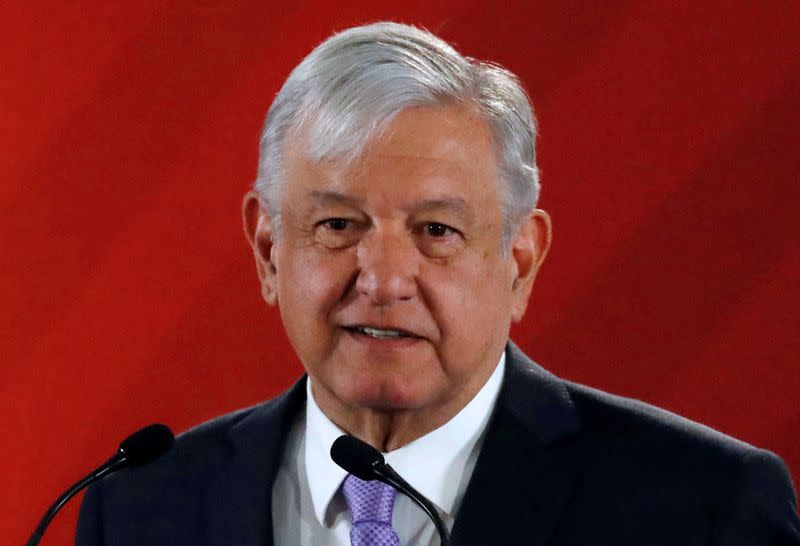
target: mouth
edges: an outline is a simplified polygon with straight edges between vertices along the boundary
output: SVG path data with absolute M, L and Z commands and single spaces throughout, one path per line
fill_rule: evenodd
M 358 325 L 345 327 L 346 330 L 356 335 L 378 340 L 387 340 L 418 339 L 420 337 L 411 332 L 402 329 L 382 328 L 378 328 L 370 326 Z

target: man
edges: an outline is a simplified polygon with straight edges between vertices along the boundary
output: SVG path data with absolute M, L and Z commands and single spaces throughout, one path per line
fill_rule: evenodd
M 600 545 L 800 545 L 796 500 L 786 468 L 777 457 L 660 410 L 560 380 L 534 364 L 508 340 L 510 324 L 523 318 L 536 274 L 550 246 L 550 219 L 536 207 L 539 183 L 534 151 L 535 123 L 527 97 L 514 76 L 495 66 L 465 59 L 435 36 L 411 27 L 385 23 L 350 29 L 323 42 L 292 72 L 269 111 L 262 138 L 259 176 L 243 207 L 245 230 L 254 253 L 263 298 L 279 308 L 289 338 L 308 374 L 278 399 L 207 423 L 181 436 L 171 452 L 149 467 L 121 472 L 89 491 L 81 512 L 78 545 L 438 544 L 432 523 L 406 498 L 348 475 L 327 456 L 333 440 L 344 432 L 360 438 L 384 452 L 395 469 L 436 504 L 453 533 L 453 544 Z M 369 517 L 360 512 L 377 504 L 381 509 Z

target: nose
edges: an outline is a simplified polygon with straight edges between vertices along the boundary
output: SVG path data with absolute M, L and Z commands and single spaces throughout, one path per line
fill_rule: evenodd
M 357 253 L 359 271 L 356 283 L 357 291 L 368 298 L 373 305 L 386 306 L 414 298 L 417 293 L 417 277 L 419 269 L 418 251 L 410 235 L 399 233 L 388 233 L 377 230 L 372 231 L 359 242 Z

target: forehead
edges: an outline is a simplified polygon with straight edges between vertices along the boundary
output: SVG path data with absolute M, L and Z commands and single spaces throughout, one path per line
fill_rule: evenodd
M 355 194 L 365 198 L 384 195 L 416 197 L 423 193 L 425 197 L 455 197 L 468 201 L 496 199 L 498 186 L 496 156 L 491 132 L 486 122 L 472 107 L 465 105 L 408 108 L 399 113 L 378 136 L 368 143 L 358 157 L 348 162 L 336 159 L 314 160 L 308 157 L 308 136 L 301 133 L 288 139 L 285 151 L 286 165 L 285 191 L 295 198 L 325 191 Z

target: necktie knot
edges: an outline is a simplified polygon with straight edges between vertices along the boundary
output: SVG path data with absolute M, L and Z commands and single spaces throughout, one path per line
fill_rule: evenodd
M 348 475 L 343 484 L 343 491 L 351 516 L 352 523 L 351 536 L 351 545 L 356 546 L 376 546 L 399 546 L 399 539 L 391 525 L 393 508 L 396 492 L 392 487 L 376 480 L 370 481 L 364 481 L 352 475 Z

